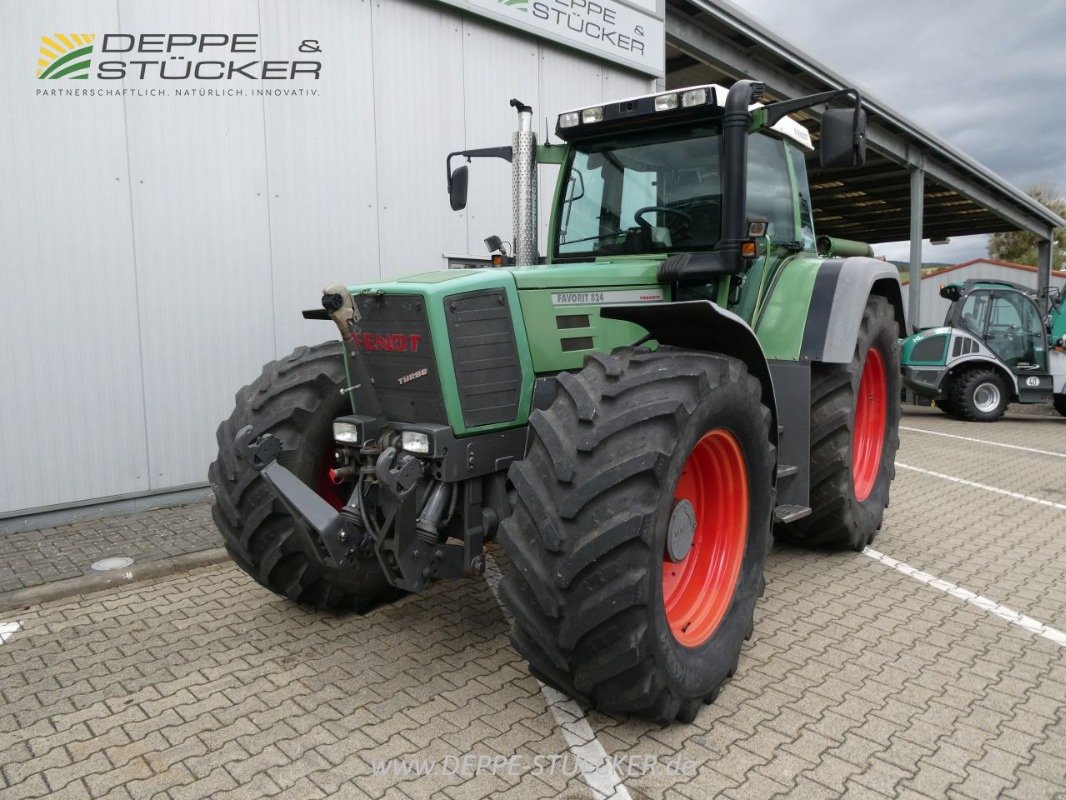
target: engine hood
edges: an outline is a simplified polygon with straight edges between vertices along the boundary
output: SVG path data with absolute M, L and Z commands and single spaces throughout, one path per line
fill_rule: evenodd
M 416 286 L 435 287 L 449 294 L 509 282 L 519 290 L 527 289 L 599 287 L 655 285 L 657 281 L 657 273 L 663 259 L 624 259 L 517 267 L 458 269 L 432 271 L 415 274 L 391 281 L 373 284 L 363 284 L 349 287 L 353 293 L 380 290 L 392 293 L 417 290 Z

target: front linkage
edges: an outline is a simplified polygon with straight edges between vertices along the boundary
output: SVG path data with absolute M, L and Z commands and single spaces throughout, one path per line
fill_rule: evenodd
M 335 420 L 337 465 L 329 474 L 336 484 L 354 485 L 345 504 L 338 510 L 277 461 L 282 445 L 271 433 L 256 437 L 251 425 L 241 428 L 235 439 L 236 453 L 264 478 L 290 514 L 321 549 L 326 560 L 342 570 L 356 562 L 377 560 L 390 584 L 407 591 L 421 592 L 436 580 L 482 575 L 485 566 L 483 544 L 494 536 L 502 517 L 511 511 L 503 477 L 512 462 L 524 456 L 527 434 L 524 427 L 457 440 L 448 426 L 428 424 L 403 427 L 408 434 L 417 433 L 425 451 L 417 456 L 403 449 L 402 434 L 387 422 L 361 351 L 354 341 L 357 312 L 346 287 L 334 286 L 323 291 L 323 307 L 340 329 L 353 384 L 342 391 L 353 395 L 356 407 L 377 413 L 370 415 L 348 415 Z

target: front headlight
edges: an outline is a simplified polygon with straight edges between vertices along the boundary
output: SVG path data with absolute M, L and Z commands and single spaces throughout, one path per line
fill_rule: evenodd
M 428 455 L 429 451 L 429 436 L 425 433 L 414 431 L 403 431 L 401 435 L 401 445 L 403 450 L 412 453 L 424 455 Z
M 359 429 L 356 424 L 349 422 L 335 421 L 333 424 L 333 435 L 336 442 L 344 444 L 357 445 L 362 444 L 359 440 Z

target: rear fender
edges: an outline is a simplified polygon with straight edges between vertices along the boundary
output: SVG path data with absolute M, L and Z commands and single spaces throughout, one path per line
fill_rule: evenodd
M 762 402 L 770 409 L 772 417 L 771 436 L 776 448 L 778 435 L 778 415 L 770 369 L 762 348 L 753 330 L 743 319 L 708 300 L 604 306 L 600 311 L 601 317 L 632 322 L 646 329 L 651 338 L 664 345 L 731 356 L 743 361 L 751 374 L 759 380 L 762 390 Z
M 801 350 L 801 359 L 831 363 L 848 363 L 853 360 L 855 347 L 866 302 L 871 295 L 884 296 L 893 307 L 901 339 L 907 336 L 907 328 L 898 270 L 890 263 L 869 257 L 829 258 L 822 264 L 815 278 L 815 283 L 808 311 Z

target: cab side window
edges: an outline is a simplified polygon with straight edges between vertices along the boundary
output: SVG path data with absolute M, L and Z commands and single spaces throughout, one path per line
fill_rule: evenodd
M 960 311 L 957 322 L 958 326 L 968 331 L 979 338 L 983 337 L 985 321 L 989 300 L 989 293 L 985 291 L 974 291 L 967 296 Z
M 749 136 L 748 153 L 747 201 L 748 214 L 762 216 L 769 220 L 768 233 L 772 241 L 779 243 L 797 241 L 799 237 L 795 228 L 795 215 L 792 185 L 784 148 L 784 143 L 780 140 L 761 133 Z
M 797 195 L 800 206 L 800 240 L 805 250 L 812 251 L 816 249 L 816 239 L 805 154 L 803 150 L 789 143 L 787 145 L 793 165 L 797 186 Z

